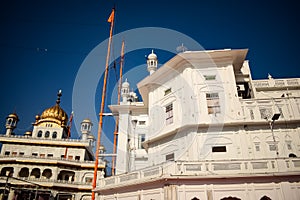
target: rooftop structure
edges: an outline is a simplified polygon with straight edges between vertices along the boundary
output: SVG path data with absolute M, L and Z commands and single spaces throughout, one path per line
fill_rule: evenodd
M 102 179 L 96 190 L 99 199 L 141 199 L 145 200 L 156 199 L 247 200 L 253 199 L 264 200 L 274 199 L 297 200 L 300 196 L 300 125 L 300 78 L 275 79 L 270 74 L 267 79 L 259 80 L 252 80 L 248 59 L 246 61 L 247 49 L 226 49 L 222 50 L 198 51 L 187 51 L 178 54 L 157 69 L 158 56 L 153 56 L 154 52 L 149 55 L 147 60 L 148 70 L 150 74 L 137 84 L 140 93 L 143 101 L 130 101 L 126 89 L 130 83 L 123 84 L 123 101 L 118 105 L 111 105 L 110 108 L 114 114 L 119 116 L 118 147 L 116 162 L 116 175 Z
M 49 199 L 70 200 L 77 200 L 90 199 L 91 195 L 94 166 L 94 155 L 93 151 L 94 143 L 94 137 L 92 133 L 92 122 L 88 119 L 84 119 L 81 124 L 81 139 L 74 139 L 70 138 L 70 122 L 66 113 L 60 106 L 61 91 L 60 91 L 55 105 L 44 110 L 41 115 L 37 115 L 33 124 L 33 130 L 25 132 L 22 136 L 14 134 L 14 130 L 17 126 L 18 118 L 17 113 L 9 114 L 6 120 L 6 133 L 0 135 L 0 141 L 2 145 L 0 156 L 0 183 L 1 199 L 6 199 L 10 200 L 15 199 L 19 200 L 30 199 L 51 200 Z M 104 178 L 106 164 L 102 159 L 98 166 L 98 170 L 99 178 Z

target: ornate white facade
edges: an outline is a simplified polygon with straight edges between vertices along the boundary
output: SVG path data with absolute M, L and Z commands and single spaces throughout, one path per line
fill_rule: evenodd
M 83 120 L 81 124 L 81 131 L 82 135 L 81 139 L 70 139 L 70 124 L 68 124 L 68 117 L 64 110 L 59 106 L 61 93 L 59 93 L 58 98 L 55 105 L 43 111 L 42 115 L 37 115 L 33 126 L 33 130 L 27 132 L 23 135 L 15 135 L 13 131 L 16 127 L 19 119 L 15 113 L 8 116 L 6 122 L 6 133 L 0 135 L 0 141 L 2 145 L 0 156 L 0 198 L 4 200 L 23 200 L 27 199 L 52 200 L 82 200 L 91 198 L 92 183 L 95 163 L 93 150 L 94 142 L 94 137 L 91 131 L 92 125 L 91 121 L 88 119 Z M 106 163 L 101 160 L 98 166 L 98 177 L 102 178 Z
M 266 79 L 260 80 L 252 80 L 249 63 L 246 59 L 247 49 L 232 50 L 226 49 L 209 51 L 188 51 L 178 54 L 157 70 L 157 57 L 150 54 L 147 62 L 150 75 L 137 84 L 143 102 L 129 101 L 129 93 L 119 105 L 110 105 L 112 112 L 119 115 L 119 126 L 116 171 L 116 175 L 102 179 L 97 188 L 98 198 L 102 200 L 115 199 L 145 200 L 172 199 L 183 200 L 187 199 L 216 200 L 241 199 L 246 200 L 262 200 L 273 199 L 296 200 L 300 199 L 300 117 L 300 78 L 275 79 L 270 76 Z

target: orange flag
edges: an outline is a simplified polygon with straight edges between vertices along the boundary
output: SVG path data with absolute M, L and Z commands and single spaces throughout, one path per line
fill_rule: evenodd
M 114 17 L 114 9 L 113 9 L 107 21 L 111 23 L 112 21 L 113 23 Z

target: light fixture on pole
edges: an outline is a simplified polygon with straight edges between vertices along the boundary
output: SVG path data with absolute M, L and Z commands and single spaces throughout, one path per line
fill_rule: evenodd
M 276 142 L 275 135 L 274 137 L 274 132 L 273 130 L 275 121 L 278 120 L 281 114 L 282 113 L 274 113 L 273 117 L 272 117 L 270 121 L 269 119 L 269 124 L 271 131 L 274 144 L 276 148 L 276 154 L 278 157 L 278 148 Z

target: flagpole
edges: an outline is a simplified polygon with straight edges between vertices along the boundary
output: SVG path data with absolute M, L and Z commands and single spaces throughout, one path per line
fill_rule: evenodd
M 98 132 L 97 137 L 97 143 L 95 155 L 95 159 L 94 174 L 92 186 L 92 200 L 95 200 L 95 190 L 97 181 L 97 177 L 99 158 L 99 152 L 101 144 L 101 136 L 103 124 L 103 117 L 105 101 L 106 91 L 107 83 L 107 79 L 109 66 L 110 50 L 111 46 L 112 38 L 114 23 L 114 15 L 115 9 L 113 8 L 110 16 L 108 20 L 111 24 L 110 29 L 110 33 L 108 43 L 107 53 L 105 71 L 103 84 L 102 95 L 101 104 L 99 116 Z

